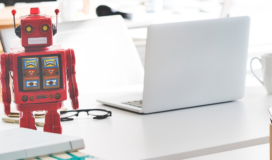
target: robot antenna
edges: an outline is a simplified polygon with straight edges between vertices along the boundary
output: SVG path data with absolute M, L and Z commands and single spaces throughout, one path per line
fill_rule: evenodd
M 15 22 L 15 18 L 16 10 L 14 8 L 11 12 L 13 16 L 14 25 L 14 29 L 16 29 Z
M 56 16 L 56 29 L 57 27 L 58 19 L 59 9 L 57 9 L 55 10 Z

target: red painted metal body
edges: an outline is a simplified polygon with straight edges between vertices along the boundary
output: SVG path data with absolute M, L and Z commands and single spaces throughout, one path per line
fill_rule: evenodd
M 21 35 L 23 48 L 13 48 L 9 54 L 1 54 L 1 72 L 2 98 L 5 110 L 5 114 L 10 114 L 11 93 L 13 93 L 14 101 L 18 110 L 20 111 L 20 127 L 36 129 L 35 123 L 35 119 L 32 112 L 39 110 L 46 110 L 44 132 L 62 133 L 62 130 L 60 122 L 60 114 L 56 111 L 62 107 L 62 101 L 67 100 L 67 80 L 73 109 L 78 109 L 78 92 L 75 73 L 75 55 L 72 49 L 63 50 L 60 46 L 50 46 L 53 42 L 53 25 L 50 17 L 43 15 L 39 15 L 39 8 L 31 8 L 31 15 L 21 17 L 21 28 L 19 35 Z M 54 67 L 58 67 L 56 71 L 58 71 L 54 77 L 51 73 L 55 71 Z M 31 70 L 31 67 L 40 72 L 35 74 L 35 70 Z M 12 80 L 12 88 L 10 88 L 10 80 Z M 14 14 L 17 12 L 12 11 Z M 30 73 L 28 75 L 24 73 Z M 48 73 L 45 72 L 46 69 Z
M 53 95 L 53 97 L 56 93 L 60 93 L 61 95 L 60 99 L 57 100 L 59 101 L 63 101 L 67 99 L 66 78 L 66 70 L 67 66 L 66 63 L 66 59 L 67 59 L 65 50 L 60 48 L 61 47 L 51 47 L 46 51 L 41 51 L 35 52 L 37 51 L 31 52 L 25 52 L 23 48 L 19 49 L 12 49 L 12 53 L 10 53 L 10 56 L 13 64 L 12 67 L 14 86 L 14 102 L 17 104 L 24 104 L 27 102 L 22 101 L 21 97 L 25 95 L 28 97 L 34 96 L 34 99 L 33 101 L 28 100 L 27 103 L 39 103 L 50 102 L 55 102 L 56 100 L 55 98 L 49 99 L 48 97 L 49 95 Z M 18 68 L 20 67 L 17 67 L 18 63 L 18 58 L 21 57 L 33 57 L 38 56 L 40 55 L 45 55 L 43 56 L 49 55 L 47 56 L 54 55 L 60 55 L 62 64 L 62 79 L 63 87 L 59 89 L 45 90 L 23 91 L 19 91 L 19 76 L 14 76 L 19 74 L 18 73 Z M 41 98 L 39 99 L 35 98 L 39 94 L 43 95 L 47 95 L 47 98 Z

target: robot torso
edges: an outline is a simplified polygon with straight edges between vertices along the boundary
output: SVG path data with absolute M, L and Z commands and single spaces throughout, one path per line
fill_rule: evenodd
M 67 92 L 66 79 L 67 75 L 66 70 L 66 55 L 65 50 L 58 46 L 51 46 L 48 51 L 43 51 L 25 52 L 23 48 L 16 48 L 12 49 L 12 53 L 10 55 L 12 61 L 11 74 L 13 78 L 13 91 L 14 101 L 16 104 L 37 103 L 54 102 L 59 101 L 63 101 L 67 99 Z

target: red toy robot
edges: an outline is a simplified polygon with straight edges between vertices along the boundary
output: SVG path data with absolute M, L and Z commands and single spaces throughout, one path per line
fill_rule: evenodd
M 18 111 L 20 111 L 20 127 L 36 129 L 33 111 L 42 110 L 46 110 L 44 130 L 45 132 L 62 133 L 62 128 L 60 122 L 60 114 L 56 111 L 62 107 L 62 101 L 67 100 L 67 91 L 66 76 L 68 80 L 69 91 L 73 109 L 78 109 L 78 91 L 75 73 L 75 55 L 73 49 L 63 49 L 59 46 L 51 46 L 53 42 L 53 37 L 57 32 L 57 27 L 52 22 L 49 16 L 40 14 L 39 8 L 30 8 L 30 15 L 20 17 L 21 23 L 16 29 L 15 26 L 15 17 L 16 11 L 12 10 L 14 21 L 14 26 L 16 35 L 21 38 L 22 46 L 21 48 L 12 48 L 10 54 L 1 54 L 1 70 L 2 98 L 4 105 L 6 115 L 10 114 L 11 92 L 13 93 L 15 103 Z M 55 12 L 57 16 L 59 12 L 57 8 Z M 11 80 L 12 87 L 10 91 L 10 81 Z

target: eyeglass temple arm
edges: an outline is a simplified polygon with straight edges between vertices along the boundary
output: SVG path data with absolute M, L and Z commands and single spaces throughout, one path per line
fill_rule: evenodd
M 86 111 L 84 112 L 93 111 L 100 111 L 111 112 L 103 109 L 79 109 L 77 110 L 72 110 L 64 111 L 60 111 L 60 113 L 64 113 L 73 112 L 83 112 Z
M 70 112 L 78 112 L 85 111 L 86 112 L 91 110 L 93 109 L 80 109 L 76 110 L 72 110 L 64 111 L 60 111 L 61 114 L 64 114 Z
M 108 113 L 106 115 L 96 116 L 92 119 L 104 119 L 110 116 L 112 116 L 112 112 L 110 111 L 109 111 L 102 109 L 79 109 L 77 110 L 72 110 L 64 111 L 60 111 L 60 114 L 64 114 L 70 112 L 78 112 L 74 115 L 78 117 L 80 111 L 81 112 L 87 112 L 87 115 L 91 115 L 89 113 L 89 111 L 103 111 Z

